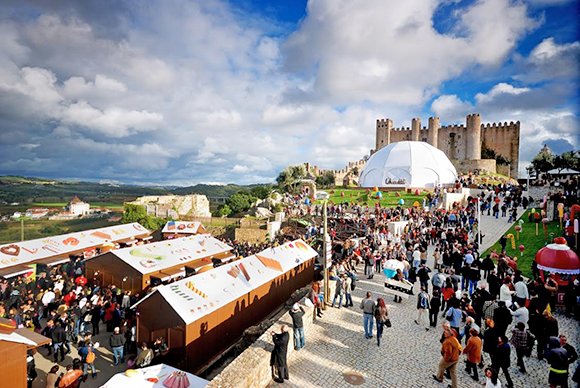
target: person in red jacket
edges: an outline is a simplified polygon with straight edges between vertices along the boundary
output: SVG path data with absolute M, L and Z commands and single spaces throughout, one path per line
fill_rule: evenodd
M 67 307 L 70 307 L 73 302 L 76 301 L 76 294 L 72 290 L 64 296 L 63 299 Z

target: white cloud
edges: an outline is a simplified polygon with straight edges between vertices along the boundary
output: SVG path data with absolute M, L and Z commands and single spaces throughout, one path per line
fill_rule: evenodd
M 480 93 L 476 94 L 475 99 L 479 104 L 483 104 L 488 103 L 499 97 L 503 95 L 509 95 L 516 96 L 530 91 L 530 88 L 518 88 L 506 83 L 499 83 L 492 88 L 488 93 Z
M 469 103 L 461 100 L 455 95 L 441 95 L 432 102 L 431 109 L 436 115 L 443 117 L 451 122 L 464 120 L 467 114 L 468 114 L 473 110 L 473 106 Z

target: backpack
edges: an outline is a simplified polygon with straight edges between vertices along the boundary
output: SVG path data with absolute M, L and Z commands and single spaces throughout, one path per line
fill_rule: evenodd
M 89 348 L 88 351 L 88 353 L 86 357 L 86 363 L 91 364 L 95 362 L 96 356 L 94 352 L 93 352 L 91 348 Z

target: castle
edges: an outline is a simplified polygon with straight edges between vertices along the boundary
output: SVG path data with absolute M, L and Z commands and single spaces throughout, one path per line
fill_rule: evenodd
M 466 116 L 466 125 L 455 125 L 441 126 L 438 117 L 429 117 L 428 127 L 421 127 L 420 118 L 412 118 L 411 128 L 393 128 L 393 122 L 389 119 L 377 119 L 376 124 L 376 137 L 375 152 L 392 143 L 400 141 L 425 141 L 443 151 L 453 163 L 459 172 L 482 170 L 501 173 L 516 178 L 518 173 L 520 126 L 520 122 L 482 124 L 480 114 L 472 114 Z M 507 165 L 498 163 L 496 161 L 507 161 Z M 482 158 L 482 150 L 485 154 L 486 158 Z

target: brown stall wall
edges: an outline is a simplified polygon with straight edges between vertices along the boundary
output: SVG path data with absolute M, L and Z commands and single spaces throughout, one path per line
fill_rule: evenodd
M 197 371 L 235 342 L 243 333 L 245 329 L 260 322 L 288 299 L 294 291 L 310 283 L 314 275 L 314 258 L 286 274 L 281 276 L 211 313 L 203 318 L 188 325 L 185 330 L 185 342 L 186 348 L 178 349 L 176 340 L 174 348 L 171 344 L 172 357 L 169 361 L 170 365 L 193 372 Z M 180 318 L 159 294 L 155 294 L 139 305 L 139 340 L 146 338 L 153 340 L 158 330 L 164 329 L 170 336 L 174 334 L 173 330 L 168 330 L 173 327 L 178 327 L 183 324 Z
M 106 253 L 86 262 L 87 274 L 87 278 L 91 283 L 95 277 L 95 271 L 99 271 L 99 275 L 96 277 L 102 285 L 115 285 L 124 289 L 131 290 L 134 294 L 143 290 L 143 281 L 141 273 L 136 270 L 132 267 L 121 260 L 111 253 Z M 126 276 L 127 280 L 123 281 Z
M 25 388 L 27 378 L 26 345 L 7 341 L 0 341 L 0 387 L 21 388 Z

